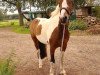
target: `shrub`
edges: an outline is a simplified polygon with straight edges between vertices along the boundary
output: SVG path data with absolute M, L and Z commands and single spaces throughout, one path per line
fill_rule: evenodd
M 93 13 L 95 17 L 96 16 L 98 18 L 100 18 L 100 6 L 95 6 L 95 8 L 93 8 L 93 12 L 95 13 Z
M 0 61 L 0 75 L 14 75 L 15 67 L 15 66 L 12 61 L 11 57 L 12 55 L 8 58 L 8 59 Z
M 87 25 L 84 21 L 80 20 L 75 20 L 71 22 L 69 26 L 69 30 L 83 30 L 87 29 Z

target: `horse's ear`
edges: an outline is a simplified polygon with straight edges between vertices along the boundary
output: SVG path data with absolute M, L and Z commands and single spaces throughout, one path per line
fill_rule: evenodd
M 56 0 L 56 3 L 59 4 L 60 4 L 62 0 Z
M 61 7 L 61 4 L 63 0 L 56 0 L 57 6 L 59 3 L 59 7 Z

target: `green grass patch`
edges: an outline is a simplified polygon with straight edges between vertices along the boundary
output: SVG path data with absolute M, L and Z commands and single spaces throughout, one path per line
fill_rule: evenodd
M 15 66 L 12 61 L 11 57 L 7 58 L 9 59 L 4 60 L 0 60 L 0 75 L 14 75 L 15 70 Z
M 7 59 L 5 60 L 0 61 L 0 75 L 14 75 L 14 73 L 15 67 L 9 63 L 12 62 L 8 59 Z
M 12 31 L 16 32 L 17 33 L 25 34 L 29 34 L 29 28 L 26 28 L 22 26 L 12 26 Z
M 10 22 L 6 21 L 2 21 L 2 23 L 0 20 L 0 28 L 9 27 L 10 26 Z
M 0 28 L 11 27 L 12 31 L 18 33 L 24 34 L 28 34 L 29 32 L 29 28 L 25 28 L 24 26 L 19 26 L 19 24 L 18 20 L 9 20 L 7 21 L 0 21 Z
M 2 59 L 2 61 L 0 58 L 0 75 L 14 75 L 15 71 L 15 67 L 16 69 L 15 64 L 12 59 L 13 58 L 15 54 L 14 55 L 14 50 L 12 50 L 8 57 L 6 59 Z

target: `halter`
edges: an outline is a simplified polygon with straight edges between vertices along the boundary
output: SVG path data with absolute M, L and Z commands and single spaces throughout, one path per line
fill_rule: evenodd
M 67 8 L 64 7 L 60 9 L 60 14 L 62 9 L 66 10 L 66 11 L 68 14 L 69 16 L 70 14 Z

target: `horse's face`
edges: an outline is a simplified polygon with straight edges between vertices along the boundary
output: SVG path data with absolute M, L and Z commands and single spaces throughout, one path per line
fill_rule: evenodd
M 60 21 L 61 23 L 65 23 L 69 21 L 69 18 L 71 14 L 73 8 L 73 4 L 72 0 L 59 0 L 60 13 L 60 17 L 59 15 Z

